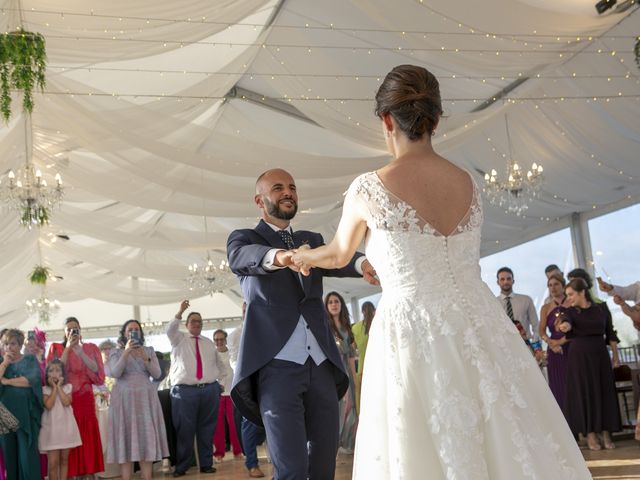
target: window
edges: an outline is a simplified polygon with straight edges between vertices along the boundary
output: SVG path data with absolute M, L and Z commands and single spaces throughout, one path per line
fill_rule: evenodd
M 635 282 L 640 281 L 640 248 L 638 248 L 638 239 L 640 239 L 640 203 L 588 221 L 594 264 L 596 276 L 600 276 L 608 282 L 618 285 L 628 285 Z M 601 299 L 606 298 L 613 317 L 614 324 L 623 347 L 638 343 L 638 334 L 630 320 L 612 300 L 607 294 L 597 291 Z

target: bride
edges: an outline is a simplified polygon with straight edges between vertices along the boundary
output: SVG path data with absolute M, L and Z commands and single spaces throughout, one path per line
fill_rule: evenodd
M 470 175 L 433 151 L 431 139 L 442 113 L 438 80 L 422 67 L 402 64 L 388 73 L 376 96 L 376 106 L 392 161 L 382 169 L 359 176 L 349 188 L 337 233 L 329 245 L 315 249 L 301 248 L 294 254 L 294 262 L 304 275 L 313 267 L 333 268 L 345 265 L 365 238 L 367 256 L 379 276 L 383 291 L 369 339 L 354 462 L 354 480 L 436 480 L 590 479 L 591 475 L 558 406 L 536 364 L 514 326 L 480 276 L 479 253 L 482 210 L 479 191 Z

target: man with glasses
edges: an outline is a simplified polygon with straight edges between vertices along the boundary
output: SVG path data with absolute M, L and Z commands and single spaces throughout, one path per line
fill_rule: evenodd
M 200 313 L 192 311 L 187 315 L 186 324 L 187 333 L 179 331 L 182 316 L 189 306 L 189 302 L 185 299 L 181 304 L 178 312 L 168 325 L 167 334 L 172 346 L 170 375 L 171 387 L 172 416 L 177 438 L 176 464 L 173 476 L 178 477 L 184 476 L 191 465 L 194 437 L 196 438 L 201 473 L 213 473 L 217 470 L 213 466 L 213 447 L 212 440 L 215 431 L 220 395 L 224 385 L 231 376 L 229 367 L 222 359 L 211 340 L 201 335 L 202 329 L 202 319 Z

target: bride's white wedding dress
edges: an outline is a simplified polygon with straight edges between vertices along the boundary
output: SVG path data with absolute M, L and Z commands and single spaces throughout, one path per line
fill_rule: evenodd
M 357 177 L 349 189 L 344 207 L 361 209 L 369 228 L 365 254 L 379 275 L 383 291 L 370 332 L 364 371 L 353 475 L 354 480 L 506 480 L 529 479 L 554 480 L 590 479 L 591 475 L 561 412 L 529 350 L 480 275 L 479 254 L 482 213 L 478 188 L 474 185 L 474 196 L 468 211 L 453 232 L 441 234 L 421 218 L 412 207 L 387 190 L 375 172 Z

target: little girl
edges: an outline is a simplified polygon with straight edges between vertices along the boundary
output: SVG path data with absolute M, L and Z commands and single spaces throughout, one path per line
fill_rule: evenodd
M 54 359 L 47 364 L 45 372 L 46 386 L 43 387 L 43 399 L 45 407 L 41 420 L 41 428 L 39 438 L 39 450 L 48 455 L 49 475 L 49 480 L 66 480 L 67 476 L 68 462 L 70 448 L 76 447 L 82 443 L 76 421 L 71 406 L 71 400 L 72 384 L 64 384 L 64 365 L 60 360 Z

